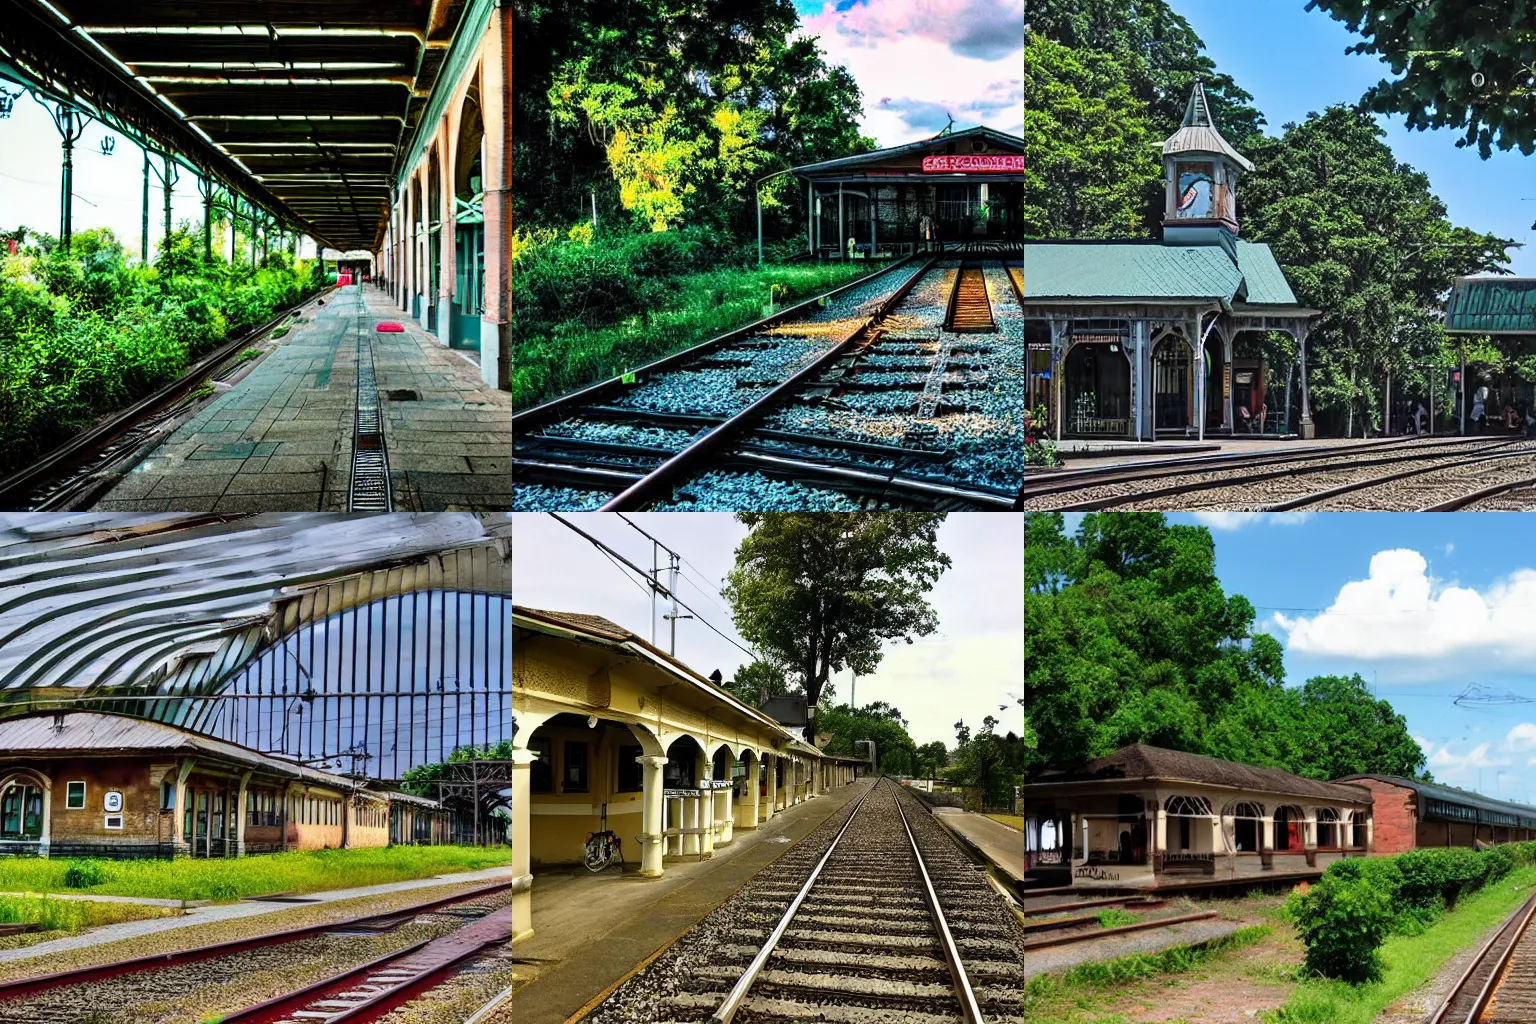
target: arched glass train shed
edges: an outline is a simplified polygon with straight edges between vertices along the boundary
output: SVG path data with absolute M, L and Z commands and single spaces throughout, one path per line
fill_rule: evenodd
M 0 726 L 16 718 L 54 721 L 53 732 L 23 729 L 27 742 L 0 743 L 0 841 L 61 843 L 82 836 L 114 842 L 137 821 L 141 840 L 179 852 L 240 852 L 247 839 L 241 826 L 278 829 L 261 841 L 286 848 L 307 843 L 289 824 L 314 825 L 320 845 L 346 845 L 365 828 L 390 842 L 504 841 L 509 770 L 477 759 L 424 783 L 415 798 L 398 790 L 424 768 L 510 739 L 510 516 L 447 513 L 428 516 L 0 514 Z M 101 761 L 107 774 L 83 775 L 82 760 Z M 394 792 L 386 807 L 373 793 Z

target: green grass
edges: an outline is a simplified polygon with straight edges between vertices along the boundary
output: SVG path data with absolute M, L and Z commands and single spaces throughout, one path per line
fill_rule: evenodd
M 1122 910 L 1112 908 L 1098 912 L 1097 917 L 1101 928 L 1113 928 L 1135 923 L 1139 920 L 1135 915 Z
M 1004 824 L 1017 829 L 1022 832 L 1023 828 L 1023 819 L 1021 815 L 994 814 L 986 814 L 985 816 Z
M 43 896 L 0 897 L 0 923 L 37 923 L 41 932 L 58 931 L 76 933 L 91 927 L 131 920 L 170 915 L 181 911 L 173 909 L 126 904 L 54 899 Z
M 1391 936 L 1380 948 L 1384 969 L 1382 981 L 1353 987 L 1342 982 L 1311 978 L 1299 982 L 1284 1007 L 1266 1017 L 1267 1021 L 1288 1024 L 1368 1024 L 1388 1005 L 1424 983 L 1454 954 L 1475 945 L 1482 934 L 1505 918 L 1525 898 L 1536 883 L 1536 865 L 1517 869 L 1498 882 L 1459 901 L 1455 909 L 1420 934 Z
M 240 353 L 238 357 L 241 360 L 246 360 L 253 359 L 261 355 L 261 350 L 258 348 L 247 348 Z
M 372 849 L 308 851 L 253 856 L 224 860 L 131 860 L 98 862 L 104 881 L 78 890 L 65 885 L 65 875 L 73 861 L 35 858 L 0 858 L 0 891 L 35 893 L 63 892 L 195 900 L 228 900 L 280 891 L 307 892 L 372 885 L 464 871 L 472 871 L 510 863 L 510 852 L 504 849 L 445 846 L 431 847 L 398 847 Z
M 519 324 L 519 330 L 528 338 L 516 347 L 511 381 L 513 409 L 521 409 L 615 375 L 762 318 L 772 284 L 783 285 L 780 307 L 819 294 L 874 270 L 882 264 L 858 261 L 847 263 L 766 265 L 760 269 L 724 269 L 675 277 L 665 303 L 615 324 L 595 329 L 575 320 L 554 324 Z
M 1272 928 L 1257 924 L 1208 942 L 1080 965 L 1060 974 L 1040 974 L 1026 982 L 1026 1017 L 1046 1024 L 1046 1017 L 1029 1015 L 1030 1000 L 1049 996 L 1070 998 L 1079 993 L 1090 998 L 1102 987 L 1162 975 L 1188 971 L 1221 954 L 1253 944 L 1271 933 Z

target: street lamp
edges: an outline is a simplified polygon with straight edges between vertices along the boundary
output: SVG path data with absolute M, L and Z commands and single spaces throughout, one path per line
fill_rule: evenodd
M 758 266 L 761 267 L 763 262 L 763 251 L 761 205 L 761 185 L 765 182 L 779 176 L 790 173 L 792 169 L 785 169 L 758 179 L 755 183 L 755 193 L 758 245 Z

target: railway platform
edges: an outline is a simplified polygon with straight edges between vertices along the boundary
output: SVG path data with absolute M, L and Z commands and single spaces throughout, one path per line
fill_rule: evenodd
M 1025 869 L 1021 832 L 983 815 L 954 808 L 939 807 L 934 810 L 935 820 L 960 835 L 995 867 L 1019 883 L 1023 882 Z
M 533 937 L 514 946 L 512 1016 L 520 1024 L 561 1024 L 600 1001 L 732 895 L 752 876 L 778 859 L 795 844 L 868 788 L 864 783 L 839 787 L 817 798 L 789 807 L 755 829 L 739 831 L 731 845 L 717 848 L 712 859 L 703 861 L 686 856 L 668 860 L 664 876 L 653 880 L 611 870 L 595 876 L 580 868 L 559 868 L 535 873 L 533 892 Z
M 352 473 L 359 429 L 358 405 L 375 401 L 395 511 L 492 511 L 510 508 L 511 396 L 481 381 L 480 367 L 465 352 L 444 347 L 395 306 L 386 292 L 367 285 L 350 285 L 329 293 L 323 305 L 305 305 L 302 318 L 248 374 L 179 425 L 93 506 L 96 511 L 351 511 Z M 374 329 L 381 320 L 402 324 L 401 332 L 381 333 Z

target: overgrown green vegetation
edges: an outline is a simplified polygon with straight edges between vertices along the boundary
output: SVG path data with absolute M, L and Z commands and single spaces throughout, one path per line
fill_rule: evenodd
M 1225 593 L 1216 575 L 1212 537 L 1205 527 L 1168 524 L 1160 513 L 1087 514 L 1074 537 L 1066 535 L 1061 514 L 1031 513 L 1025 515 L 1026 716 L 1039 742 L 1025 754 L 1026 773 L 1050 765 L 1072 765 L 1134 743 L 1145 743 L 1250 764 L 1281 768 L 1310 778 L 1331 779 L 1362 772 L 1428 778 L 1424 753 L 1408 732 L 1405 720 L 1387 701 L 1375 699 L 1361 678 L 1315 677 L 1300 687 L 1286 687 L 1280 643 L 1254 627 L 1255 609 L 1245 597 Z
M 761 207 L 768 266 L 757 270 L 757 183 L 781 170 L 875 148 L 859 131 L 860 91 L 845 68 L 828 66 L 816 40 L 799 34 L 799 17 L 791 0 L 761 0 L 729 5 L 680 5 L 644 0 L 617 5 L 601 0 L 513 5 L 520 54 L 514 70 L 513 145 L 520 181 L 512 196 L 514 221 L 521 226 L 512 243 L 514 313 L 513 406 L 520 409 L 757 320 L 774 286 L 782 287 L 781 303 L 829 289 L 867 268 L 780 265 L 804 249 L 804 186 L 787 174 L 762 182 Z
M 696 229 L 632 235 L 601 234 L 562 239 L 547 231 L 523 239 L 514 249 L 514 315 L 518 348 L 511 377 L 514 408 L 523 408 L 625 371 L 759 319 L 771 303 L 782 306 L 832 289 L 874 269 L 870 263 L 755 265 L 755 255 Z
M 35 893 L 81 892 L 91 894 L 198 900 L 228 900 L 280 891 L 308 892 L 363 886 L 434 876 L 443 873 L 474 871 L 511 862 L 506 849 L 450 846 L 400 846 L 368 849 L 301 851 L 226 859 L 132 860 L 92 861 L 90 869 L 101 881 L 83 886 L 71 886 L 65 878 L 81 861 L 18 857 L 0 859 L 0 891 Z
M 1272 929 L 1262 924 L 1243 928 L 1215 940 L 1144 954 L 1136 954 L 1111 960 L 1086 963 L 1063 972 L 1037 975 L 1025 984 L 1026 1011 L 1032 999 L 1080 990 L 1096 990 L 1106 986 L 1161 975 L 1188 971 L 1218 955 L 1253 944 L 1271 933 Z M 1029 1016 L 1030 1020 L 1046 1021 L 1043 1017 Z
M 1097 919 L 1101 928 L 1111 928 L 1123 926 L 1135 923 L 1139 920 L 1136 915 L 1120 909 L 1111 908 L 1098 912 Z
M 76 933 L 91 927 L 131 920 L 172 915 L 180 912 L 174 909 L 130 904 L 57 899 L 44 896 L 0 896 L 0 923 L 34 923 L 38 925 L 37 939 L 44 937 L 39 933 L 56 932 Z
M 1314 974 L 1358 984 L 1382 979 L 1382 963 L 1378 949 L 1390 931 L 1418 935 L 1463 897 L 1505 877 L 1514 867 L 1517 859 L 1529 864 L 1536 856 L 1536 843 L 1521 843 L 1477 851 L 1467 848 L 1424 848 L 1382 858 L 1350 858 L 1334 863 L 1311 888 L 1293 890 L 1285 908 L 1307 948 L 1306 967 Z
M 1267 1024 L 1370 1024 L 1384 1009 L 1423 984 L 1453 956 L 1475 946 L 1481 936 L 1504 919 L 1529 893 L 1536 880 L 1536 865 L 1514 869 L 1507 877 L 1459 900 L 1454 910 L 1444 915 L 1431 926 L 1418 931 L 1402 931 L 1387 938 L 1379 949 L 1380 980 L 1358 985 L 1335 979 L 1309 978 L 1299 981 L 1282 1008 L 1263 1017 Z
M 47 237 L 0 260 L 0 475 L 13 471 L 92 424 L 98 417 L 130 404 L 180 376 L 192 360 L 319 289 L 308 264 L 281 252 L 268 255 L 259 268 L 203 259 L 201 236 L 185 228 L 169 236 L 152 268 L 128 264 L 123 247 L 107 228 L 76 233 L 67 252 Z

